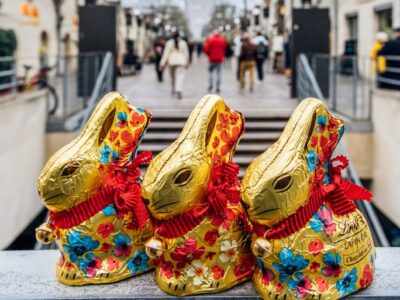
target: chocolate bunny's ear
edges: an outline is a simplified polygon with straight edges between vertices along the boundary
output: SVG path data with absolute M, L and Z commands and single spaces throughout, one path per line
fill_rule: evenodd
M 204 108 L 200 114 L 204 121 L 203 125 L 199 125 L 203 128 L 200 132 L 202 137 L 201 142 L 202 148 L 212 160 L 214 163 L 221 162 L 231 161 L 238 142 L 244 131 L 244 118 L 240 113 L 230 109 L 224 102 L 222 98 L 213 95 L 211 96 L 206 96 L 209 102 Z
M 89 134 L 97 139 L 93 145 L 98 148 L 99 162 L 103 164 L 116 163 L 123 163 L 134 158 L 142 136 L 147 128 L 151 115 L 146 111 L 142 109 L 130 106 L 126 99 L 119 93 L 113 92 L 106 95 L 99 103 L 88 122 L 82 134 Z

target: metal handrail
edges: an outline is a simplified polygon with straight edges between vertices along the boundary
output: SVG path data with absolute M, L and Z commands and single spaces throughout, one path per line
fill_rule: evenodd
M 100 72 L 96 80 L 94 88 L 89 99 L 88 104 L 81 122 L 80 128 L 83 128 L 101 97 L 105 93 L 111 91 L 112 87 L 112 79 L 113 71 L 112 67 L 113 61 L 113 55 L 111 52 L 107 52 L 105 55 Z
M 305 54 L 300 54 L 297 63 L 297 82 L 296 82 L 299 99 L 303 99 L 311 96 L 319 99 L 326 104 L 324 97 L 312 71 L 308 60 Z M 374 239 L 377 246 L 390 247 L 390 244 L 384 232 L 381 224 L 371 204 L 365 201 L 359 201 L 357 204 L 358 208 L 363 212 L 372 228 Z M 353 165 L 350 160 L 347 170 L 347 177 L 356 184 L 362 186 L 360 179 Z M 339 143 L 337 147 L 338 151 L 349 157 L 348 152 L 343 143 Z M 306 90 L 303 88 L 306 84 Z
M 10 82 L 0 84 L 0 91 L 9 89 L 13 89 L 15 93 L 17 86 L 17 77 L 16 66 L 15 57 L 11 56 L 3 56 L 5 57 L 0 57 L 0 63 L 4 62 L 8 62 L 11 64 L 10 69 L 6 70 L 0 71 L 0 78 L 3 77 L 11 77 L 11 78 Z

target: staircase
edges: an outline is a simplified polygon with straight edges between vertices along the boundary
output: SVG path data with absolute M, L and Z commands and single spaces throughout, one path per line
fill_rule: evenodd
M 234 162 L 238 163 L 240 167 L 240 172 L 239 176 L 242 177 L 249 164 L 259 155 L 262 153 L 278 139 L 290 116 L 290 112 L 258 111 L 253 111 L 243 112 L 245 116 L 245 133 L 238 146 L 234 158 Z M 140 146 L 140 150 L 151 150 L 154 156 L 158 154 L 170 145 L 178 136 L 181 132 L 184 125 L 191 111 L 177 111 L 161 110 L 159 111 L 152 111 L 153 118 L 151 123 Z

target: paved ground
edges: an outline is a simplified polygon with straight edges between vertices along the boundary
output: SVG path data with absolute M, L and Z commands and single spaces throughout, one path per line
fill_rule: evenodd
M 178 100 L 171 94 L 169 74 L 167 69 L 164 74 L 164 83 L 157 83 L 154 65 L 145 65 L 141 73 L 135 76 L 131 76 L 123 77 L 118 79 L 118 90 L 130 99 L 134 105 L 152 109 L 192 109 L 201 98 L 208 93 L 207 68 L 207 62 L 204 57 L 199 60 L 194 62 L 192 66 L 187 70 L 183 94 L 183 99 Z M 226 64 L 223 68 L 223 76 L 220 95 L 226 100 L 231 107 L 240 110 L 261 110 L 292 111 L 298 102 L 289 98 L 289 87 L 286 79 L 282 76 L 269 73 L 261 84 L 256 85 L 253 94 L 247 90 L 241 92 L 235 77 L 235 67 L 230 64 Z

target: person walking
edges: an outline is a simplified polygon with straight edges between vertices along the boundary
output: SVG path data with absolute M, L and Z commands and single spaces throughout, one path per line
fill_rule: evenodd
M 178 99 L 182 99 L 182 94 L 183 84 L 185 73 L 185 68 L 187 68 L 189 64 L 189 52 L 187 43 L 182 39 L 180 37 L 179 33 L 175 32 L 172 39 L 168 40 L 166 43 L 160 64 L 160 68 L 163 69 L 168 65 L 170 72 L 172 87 L 172 94 L 175 95 L 176 94 Z
M 159 82 L 163 82 L 163 70 L 164 69 L 160 68 L 160 64 L 164 49 L 165 45 L 165 41 L 163 37 L 159 37 L 155 43 L 154 45 L 155 61 L 155 66 L 156 70 L 157 78 Z
M 269 44 L 266 38 L 262 35 L 260 31 L 256 32 L 256 36 L 252 39 L 252 43 L 257 46 L 257 54 L 256 63 L 258 78 L 259 81 L 262 82 L 264 78 L 264 63 L 266 59 L 268 56 L 268 48 Z
M 384 72 L 386 63 L 384 58 L 382 57 L 381 56 L 378 60 L 378 53 L 382 48 L 388 40 L 388 36 L 386 32 L 378 32 L 376 35 L 375 41 L 373 45 L 370 53 L 371 63 L 372 72 L 378 76 L 379 78 L 379 72 Z M 377 87 L 381 86 L 379 81 L 377 81 Z
M 208 69 L 209 77 L 209 85 L 208 90 L 210 93 L 213 89 L 214 85 L 213 75 L 215 71 L 216 74 L 216 78 L 215 85 L 217 94 L 220 92 L 221 74 L 221 70 L 222 62 L 224 61 L 225 53 L 227 47 L 227 43 L 221 35 L 216 30 L 206 41 L 204 45 L 204 51 L 208 57 L 209 61 Z
M 234 50 L 234 56 L 236 57 L 237 65 L 236 76 L 238 82 L 240 79 L 240 57 L 242 42 L 242 34 L 240 30 L 239 30 L 233 40 Z
M 386 61 L 384 70 L 379 70 L 381 74 L 380 76 L 381 80 L 379 81 L 380 87 L 389 89 L 400 90 L 400 75 L 399 60 L 392 57 L 400 57 L 400 27 L 394 29 L 392 35 L 392 39 L 387 42 L 378 53 L 378 61 L 380 60 L 379 56 L 383 56 Z
M 250 81 L 250 92 L 253 92 L 254 86 L 254 70 L 256 65 L 257 53 L 257 46 L 252 43 L 248 37 L 244 37 L 242 43 L 240 58 L 241 63 L 240 66 L 240 87 L 242 91 L 245 87 L 245 79 L 246 73 L 249 73 Z

